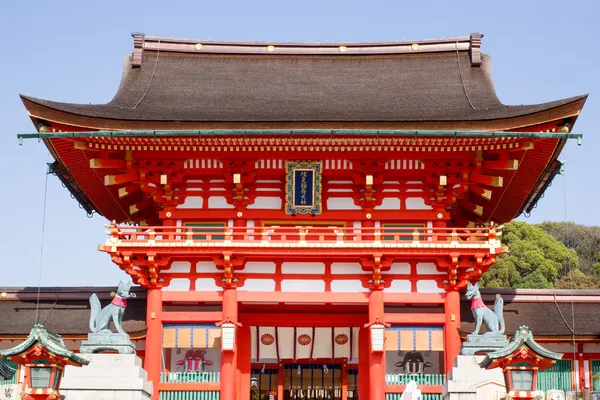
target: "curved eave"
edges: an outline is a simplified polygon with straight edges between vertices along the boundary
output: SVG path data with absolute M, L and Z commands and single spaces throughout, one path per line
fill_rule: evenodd
M 489 131 L 524 130 L 528 127 L 567 118 L 578 117 L 588 95 L 578 96 L 537 105 L 525 106 L 505 106 L 507 117 L 491 119 L 485 118 L 485 110 L 479 110 L 478 115 L 468 120 L 401 120 L 365 120 L 355 121 L 327 120 L 323 121 L 311 120 L 307 115 L 307 120 L 297 121 L 278 120 L 266 121 L 233 121 L 213 120 L 201 121 L 156 119 L 158 120 L 136 119 L 134 115 L 130 119 L 118 119 L 112 118 L 109 105 L 78 105 L 49 101 L 22 95 L 20 96 L 35 125 L 42 123 L 68 127 L 70 131 L 87 130 L 133 130 L 210 129 L 286 129 L 299 128 L 322 129 L 395 129 Z M 92 109 L 98 116 L 90 116 Z M 101 108 L 99 113 L 97 107 Z

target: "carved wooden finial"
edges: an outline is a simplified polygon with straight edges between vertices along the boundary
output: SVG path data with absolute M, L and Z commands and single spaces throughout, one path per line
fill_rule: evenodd
M 472 33 L 470 36 L 470 43 L 469 54 L 471 62 L 471 66 L 481 66 L 481 44 L 483 36 L 483 33 Z
M 145 36 L 143 33 L 139 33 L 133 32 L 132 36 L 134 40 L 134 49 L 132 55 L 132 68 L 141 68 L 143 49 L 143 45 Z

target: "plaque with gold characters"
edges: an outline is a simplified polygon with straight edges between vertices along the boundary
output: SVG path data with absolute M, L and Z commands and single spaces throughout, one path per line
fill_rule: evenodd
M 321 214 L 322 208 L 322 199 L 321 195 L 322 189 L 321 177 L 322 169 L 322 161 L 302 162 L 294 162 L 286 161 L 286 214 L 307 214 L 316 215 Z

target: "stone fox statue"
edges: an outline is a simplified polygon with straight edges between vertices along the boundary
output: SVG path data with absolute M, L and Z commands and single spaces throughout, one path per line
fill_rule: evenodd
M 466 293 L 466 298 L 471 300 L 471 308 L 476 324 L 475 331 L 469 335 L 478 336 L 482 323 L 484 323 L 489 333 L 496 334 L 504 334 L 505 326 L 503 315 L 503 300 L 501 296 L 497 294 L 494 306 L 494 311 L 490 310 L 482 301 L 478 283 L 472 285 L 469 281 Z
M 124 283 L 119 281 L 119 283 L 117 291 L 111 303 L 102 309 L 101 304 L 96 294 L 95 293 L 91 295 L 89 300 L 91 308 L 90 322 L 89 322 L 91 333 L 97 333 L 103 331 L 110 331 L 109 328 L 110 321 L 112 320 L 119 334 L 127 335 L 123 329 L 123 317 L 127 303 L 126 299 L 136 297 L 135 293 L 130 293 L 131 282 Z

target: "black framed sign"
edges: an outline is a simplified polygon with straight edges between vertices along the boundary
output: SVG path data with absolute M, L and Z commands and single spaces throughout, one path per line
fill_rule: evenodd
M 322 184 L 321 180 L 322 168 L 322 161 L 298 162 L 286 161 L 286 214 L 310 214 L 314 215 L 321 214 L 322 208 Z

